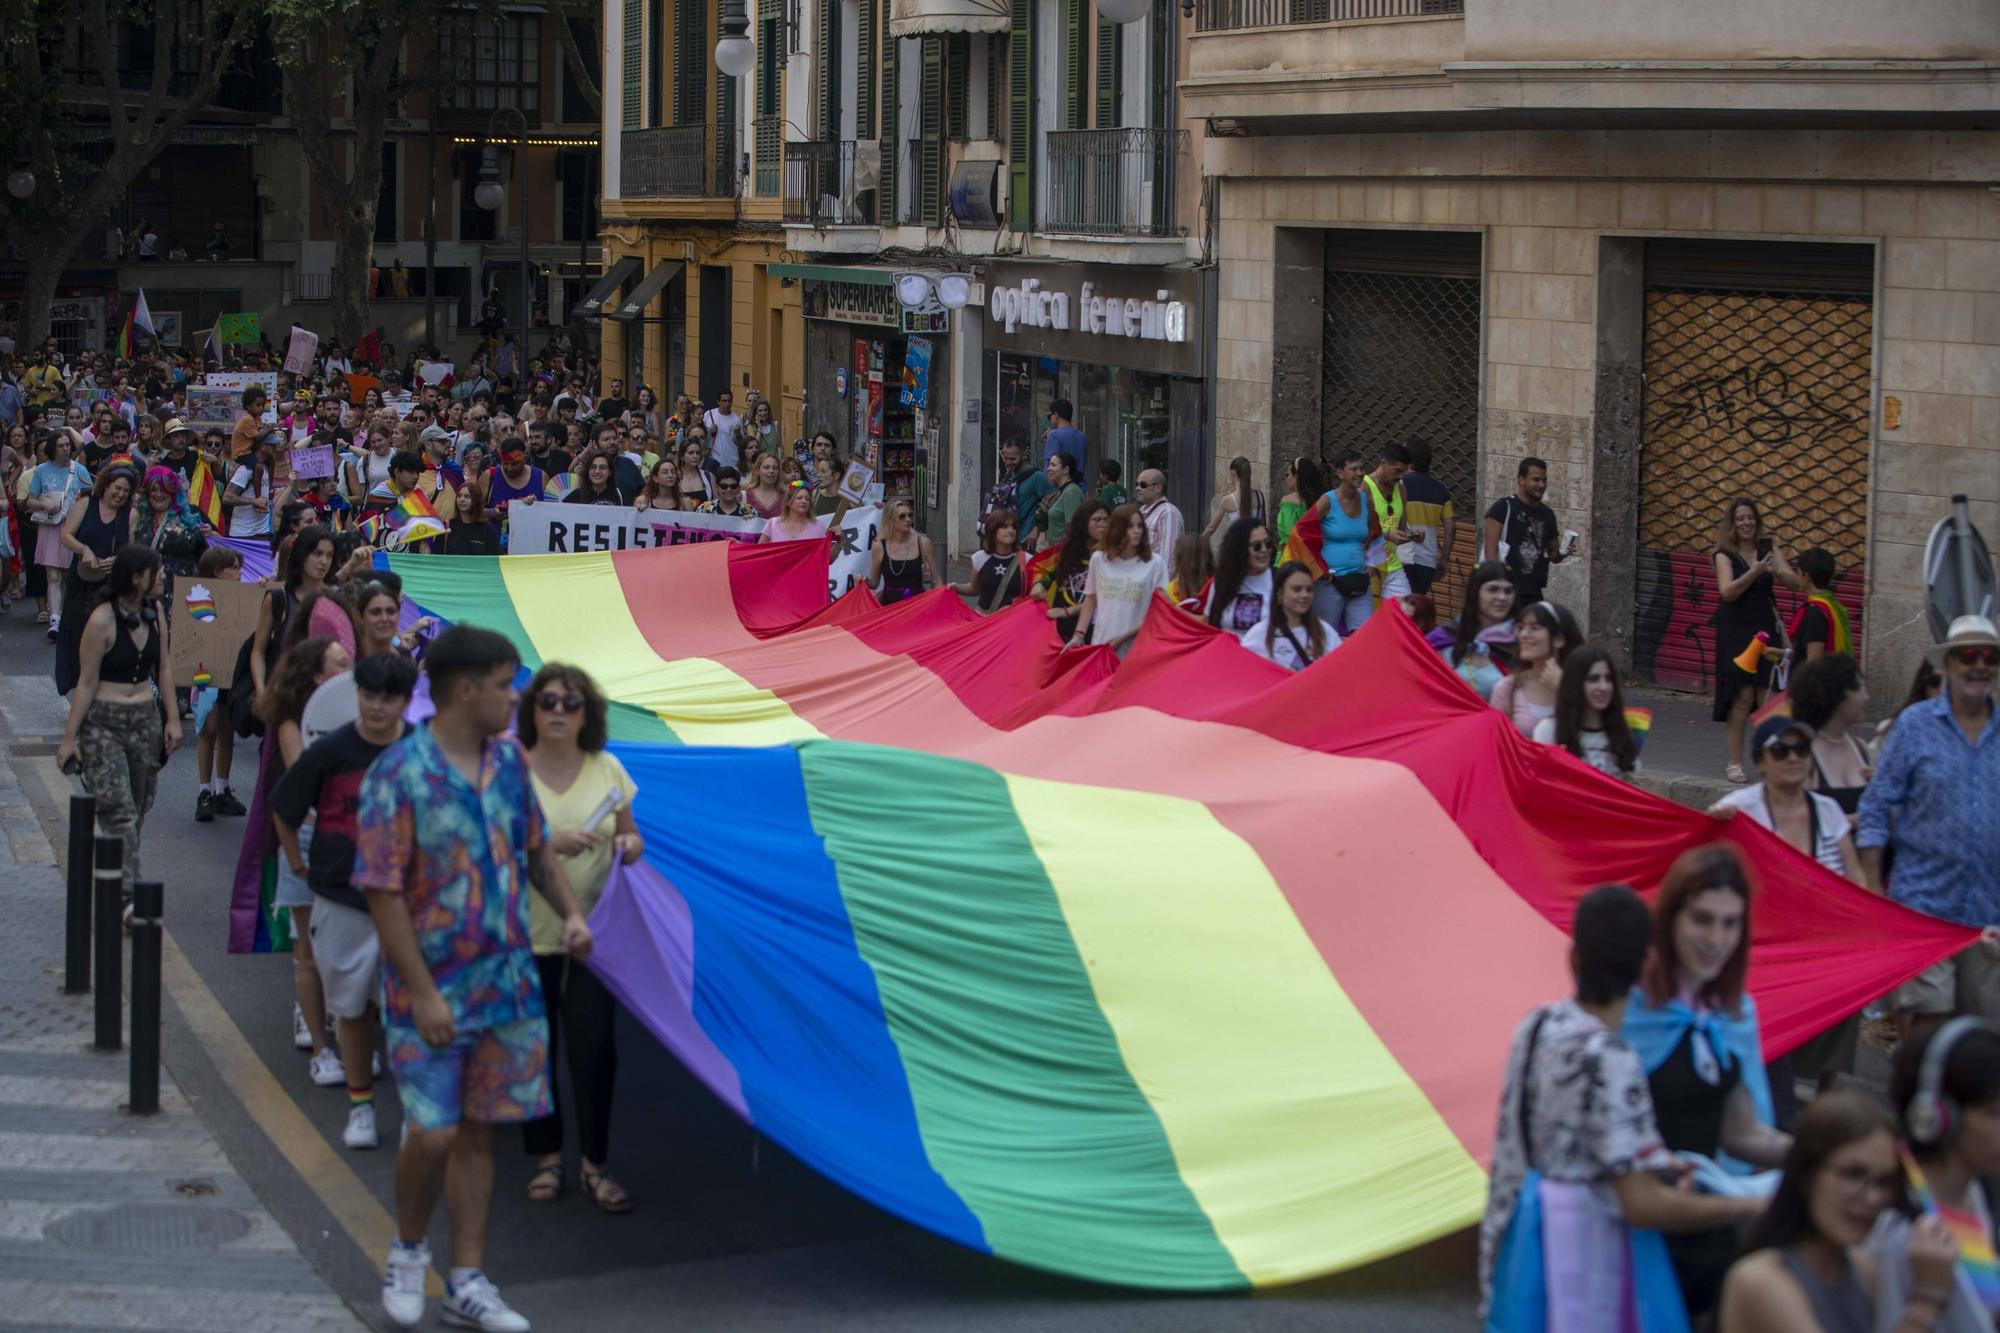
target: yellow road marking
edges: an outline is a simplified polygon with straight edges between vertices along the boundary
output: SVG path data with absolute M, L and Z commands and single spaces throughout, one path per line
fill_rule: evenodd
M 389 1212 L 307 1118 L 269 1070 L 181 950 L 170 931 L 163 931 L 163 984 L 228 1087 L 265 1136 L 273 1143 L 379 1273 L 382 1269 L 397 1228 Z M 35 769 L 64 812 L 73 789 L 51 757 L 36 762 Z M 444 1294 L 442 1280 L 434 1268 L 426 1276 L 426 1295 L 437 1299 Z

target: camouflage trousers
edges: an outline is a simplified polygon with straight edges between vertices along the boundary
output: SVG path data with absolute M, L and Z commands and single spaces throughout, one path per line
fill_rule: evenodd
M 96 823 L 101 834 L 119 838 L 123 844 L 122 880 L 128 901 L 139 864 L 140 826 L 155 797 L 163 740 L 163 721 L 157 702 L 115 703 L 96 699 L 89 705 L 77 736 L 84 788 L 96 801 Z

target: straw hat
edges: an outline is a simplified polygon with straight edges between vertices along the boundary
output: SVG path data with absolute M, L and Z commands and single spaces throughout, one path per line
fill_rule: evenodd
M 1952 621 L 1945 641 L 1932 647 L 1925 656 L 1933 667 L 1941 667 L 1945 657 L 1950 650 L 1963 647 L 1986 647 L 2000 649 L 2000 635 L 1991 619 L 1977 615 L 1962 615 Z
M 181 433 L 196 434 L 196 432 L 179 417 L 171 417 L 164 423 L 163 439 L 170 439 L 174 434 Z

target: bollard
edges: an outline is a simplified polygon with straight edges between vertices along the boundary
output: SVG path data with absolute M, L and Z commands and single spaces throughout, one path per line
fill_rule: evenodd
M 157 881 L 137 881 L 134 886 L 132 932 L 130 1049 L 128 1110 L 134 1114 L 153 1114 L 159 1110 L 159 1086 L 163 926 L 160 919 L 163 909 L 163 885 Z
M 116 837 L 98 836 L 95 843 L 95 1034 L 94 1049 L 101 1051 L 116 1051 L 122 1049 L 121 1018 L 123 975 L 121 951 L 122 917 L 122 841 Z
M 64 992 L 72 994 L 84 993 L 90 989 L 90 964 L 95 802 L 93 797 L 73 795 L 70 802 L 65 935 L 65 969 Z

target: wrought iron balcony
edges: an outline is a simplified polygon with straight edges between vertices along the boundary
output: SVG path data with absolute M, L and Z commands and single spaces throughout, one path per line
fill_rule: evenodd
M 861 182 L 856 169 L 857 142 L 853 140 L 790 141 L 784 144 L 784 221 L 818 227 L 842 225 L 873 225 L 877 222 L 875 182 Z
M 619 196 L 624 199 L 725 197 L 735 194 L 739 169 L 736 126 L 701 123 L 621 131 Z
M 1179 158 L 1187 146 L 1186 132 L 1172 129 L 1112 128 L 1049 132 L 1048 137 L 1048 179 L 1042 231 L 1111 235 L 1162 236 L 1178 234 L 1174 222 L 1174 187 Z
M 1195 29 L 1202 32 L 1351 20 L 1428 17 L 1464 13 L 1465 0 L 1195 0 Z

